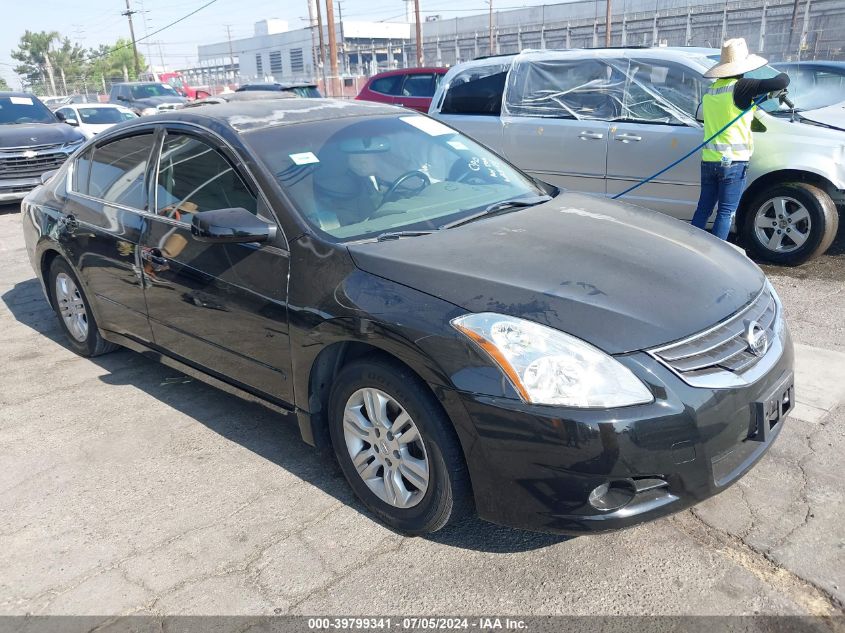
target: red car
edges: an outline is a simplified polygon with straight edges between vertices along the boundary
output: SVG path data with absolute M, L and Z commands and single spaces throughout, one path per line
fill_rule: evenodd
M 437 67 L 404 69 L 383 72 L 370 77 L 356 99 L 364 100 L 403 106 L 427 113 L 437 85 L 448 69 Z

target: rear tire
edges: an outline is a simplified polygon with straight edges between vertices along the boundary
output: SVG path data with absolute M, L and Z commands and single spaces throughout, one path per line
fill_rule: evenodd
M 463 454 L 452 424 L 427 386 L 405 366 L 387 359 L 369 358 L 354 362 L 343 369 L 335 379 L 329 403 L 329 429 L 336 458 L 344 475 L 358 498 L 388 526 L 409 536 L 435 532 L 454 520 L 472 512 L 472 494 Z
M 799 265 L 820 255 L 828 249 L 835 238 L 838 228 L 839 216 L 834 202 L 826 192 L 817 186 L 801 182 L 793 182 L 770 187 L 756 196 L 750 203 L 742 226 L 742 239 L 747 248 L 756 258 L 778 264 L 790 266 Z
M 79 354 L 86 357 L 94 357 L 116 350 L 118 346 L 102 338 L 88 300 L 76 275 L 67 262 L 60 257 L 56 257 L 50 265 L 47 283 L 53 306 L 70 345 Z

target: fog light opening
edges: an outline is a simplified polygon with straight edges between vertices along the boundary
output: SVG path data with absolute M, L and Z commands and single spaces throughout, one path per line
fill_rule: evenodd
M 636 488 L 633 480 L 614 480 L 614 481 L 603 483 L 592 490 L 588 500 L 590 505 L 596 509 L 605 512 L 617 510 L 628 504 L 634 497 L 636 493 Z

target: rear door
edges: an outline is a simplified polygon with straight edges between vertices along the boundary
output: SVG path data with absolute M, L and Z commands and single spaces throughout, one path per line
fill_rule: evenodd
M 94 295 L 98 307 L 97 315 L 101 327 L 147 342 L 152 340 L 146 313 L 139 254 L 139 247 L 144 227 L 148 200 L 146 192 L 146 176 L 153 144 L 153 132 L 149 129 L 116 140 L 104 141 L 88 149 L 74 161 L 71 172 L 71 179 L 65 211 L 69 221 L 62 232 L 65 249 L 75 262 L 86 288 Z
M 401 89 L 405 75 L 398 73 L 374 79 L 369 85 L 362 97 L 367 100 L 393 104 L 395 100 L 401 93 Z
M 611 128 L 607 162 L 607 194 L 613 195 L 654 174 L 693 150 L 703 140 L 703 130 L 695 118 L 695 112 L 708 83 L 698 71 L 673 61 L 649 59 L 645 57 L 612 61 L 626 77 L 623 110 L 617 123 Z M 626 201 L 663 212 L 683 220 L 691 220 L 698 200 L 700 183 L 700 158 L 694 155 L 624 197 Z
M 213 209 L 241 207 L 274 223 L 272 213 L 251 178 L 239 170 L 237 157 L 220 139 L 201 133 L 188 126 L 172 126 L 163 135 L 159 159 L 152 172 L 153 190 L 150 216 L 141 251 L 145 274 L 148 312 L 156 345 L 181 359 L 234 382 L 251 391 L 259 391 L 286 402 L 292 401 L 287 313 L 287 285 L 290 256 L 280 227 L 275 243 L 210 243 L 197 241 L 191 234 L 191 217 Z
M 519 73 L 511 78 L 506 95 L 506 113 L 502 117 L 504 132 L 504 154 L 511 162 L 543 181 L 574 190 L 604 194 L 608 140 L 611 123 L 619 113 L 622 94 L 622 82 L 619 73 L 599 59 L 566 59 L 533 60 L 520 66 Z
M 499 62 L 485 65 L 469 67 L 453 76 L 431 111 L 431 115 L 499 153 L 503 153 L 503 143 L 501 115 L 502 96 L 510 63 Z

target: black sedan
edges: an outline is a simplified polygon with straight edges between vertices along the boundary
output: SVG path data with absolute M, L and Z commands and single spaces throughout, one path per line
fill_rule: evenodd
M 409 534 L 433 532 L 467 512 L 506 525 L 568 533 L 615 529 L 678 511 L 722 490 L 743 475 L 769 449 L 793 403 L 793 350 L 778 297 L 760 270 L 735 248 L 669 217 L 595 197 L 563 192 L 533 180 L 485 148 L 432 119 L 389 106 L 359 102 L 292 99 L 204 106 L 124 123 L 86 143 L 52 178 L 23 201 L 23 228 L 32 264 L 74 350 L 88 357 L 126 346 L 230 391 L 295 414 L 304 441 L 333 450 L 351 486 L 366 506 L 393 528 Z

